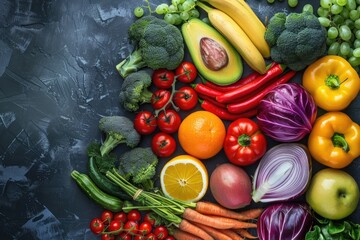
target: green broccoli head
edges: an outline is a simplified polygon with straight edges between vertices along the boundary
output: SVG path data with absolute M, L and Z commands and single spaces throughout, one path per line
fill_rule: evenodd
M 140 71 L 129 74 L 123 81 L 119 95 L 119 100 L 122 106 L 127 110 L 132 112 L 138 110 L 141 104 L 146 103 L 150 103 L 152 94 L 148 89 L 151 84 L 152 80 L 150 74 L 144 70 L 140 70 Z
M 275 14 L 270 20 L 265 33 L 265 38 L 271 49 L 271 58 L 275 61 L 286 65 L 291 69 L 297 71 L 301 70 L 326 53 L 326 31 L 324 27 L 322 27 L 316 16 L 310 12 L 305 12 L 299 13 L 291 13 L 287 15 L 280 13 Z
M 106 137 L 100 148 L 101 157 L 110 153 L 114 148 L 120 144 L 124 143 L 128 146 L 133 148 L 139 144 L 140 140 L 140 136 L 133 126 L 133 122 L 128 118 L 124 116 L 105 116 L 100 119 L 99 124 L 99 129 L 105 133 Z
M 152 152 L 151 148 L 147 147 L 137 147 L 130 150 L 121 155 L 119 159 L 119 173 L 121 174 L 130 181 L 136 185 L 146 190 L 150 190 L 154 187 L 153 178 L 156 173 L 156 167 L 158 163 L 158 159 L 156 155 Z
M 163 20 L 153 16 L 146 16 L 135 21 L 130 27 L 128 32 L 129 38 L 135 41 L 136 45 L 136 50 L 116 66 L 117 69 L 123 78 L 132 72 L 134 72 L 144 67 L 149 67 L 153 69 L 165 68 L 172 70 L 176 68 L 180 64 L 184 57 L 184 43 L 182 35 L 180 31 L 176 26 L 169 24 Z

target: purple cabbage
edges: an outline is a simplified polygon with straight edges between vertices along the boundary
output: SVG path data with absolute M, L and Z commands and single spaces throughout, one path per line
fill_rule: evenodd
M 257 116 L 258 124 L 263 133 L 275 140 L 281 142 L 291 142 L 298 141 L 305 137 L 311 130 L 317 114 L 317 108 L 313 98 L 299 83 L 286 83 L 280 85 L 268 93 L 261 101 L 258 107 L 258 114 Z
M 259 218 L 258 221 L 258 236 L 260 240 L 304 240 L 307 232 L 311 229 L 313 222 L 313 217 L 310 210 L 309 206 L 305 204 L 299 203 L 277 203 L 266 208 Z

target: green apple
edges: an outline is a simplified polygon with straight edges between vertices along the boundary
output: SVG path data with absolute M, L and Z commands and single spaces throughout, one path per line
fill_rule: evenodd
M 344 218 L 354 212 L 358 205 L 359 201 L 359 188 L 357 183 L 351 175 L 342 170 L 329 168 L 318 171 L 313 177 L 306 193 L 306 200 L 313 210 L 321 216 L 329 219 L 336 220 Z

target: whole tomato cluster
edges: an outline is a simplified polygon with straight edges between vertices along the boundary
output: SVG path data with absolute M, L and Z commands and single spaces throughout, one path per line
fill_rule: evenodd
M 101 235 L 101 240 L 174 240 L 174 237 L 170 235 L 168 228 L 165 226 L 157 224 L 155 219 L 152 215 L 152 212 L 148 212 L 143 215 L 138 210 L 134 209 L 126 213 L 122 211 L 120 212 L 114 213 L 108 210 L 104 210 L 99 217 L 92 219 L 90 223 L 90 229 L 94 234 Z
M 152 83 L 157 88 L 153 93 L 151 100 L 151 105 L 154 111 L 149 111 L 145 110 L 140 112 L 135 116 L 134 123 L 134 127 L 140 135 L 148 135 L 154 133 L 158 127 L 159 132 L 153 136 L 151 146 L 154 153 L 159 157 L 168 157 L 176 151 L 176 142 L 172 134 L 177 132 L 182 120 L 178 112 L 180 110 L 188 111 L 194 108 L 197 104 L 198 100 L 198 96 L 195 90 L 190 86 L 183 86 L 176 90 L 176 82 L 178 81 L 184 84 L 188 84 L 194 81 L 197 76 L 197 70 L 193 63 L 189 62 L 183 62 L 173 71 L 166 69 L 158 69 L 153 71 L 152 78 Z

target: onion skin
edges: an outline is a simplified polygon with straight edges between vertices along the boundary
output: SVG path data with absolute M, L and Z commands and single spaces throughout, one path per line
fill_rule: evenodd
M 251 203 L 251 193 L 252 189 L 251 182 L 249 175 L 241 168 L 230 163 L 224 163 L 215 168 L 210 177 L 210 182 L 209 184 L 211 192 L 216 201 L 221 205 L 227 208 L 232 209 L 236 209 L 244 207 Z
M 286 83 L 280 85 L 271 91 L 263 98 L 259 104 L 257 118 L 259 127 L 264 134 L 277 141 L 282 142 L 295 142 L 301 140 L 311 131 L 317 115 L 317 107 L 313 98 L 299 83 Z
M 261 215 L 258 220 L 258 226 L 257 228 L 259 240 L 301 240 L 305 239 L 305 235 L 311 229 L 313 222 L 313 217 L 310 210 L 309 206 L 307 204 L 299 203 L 277 203 L 266 208 Z

